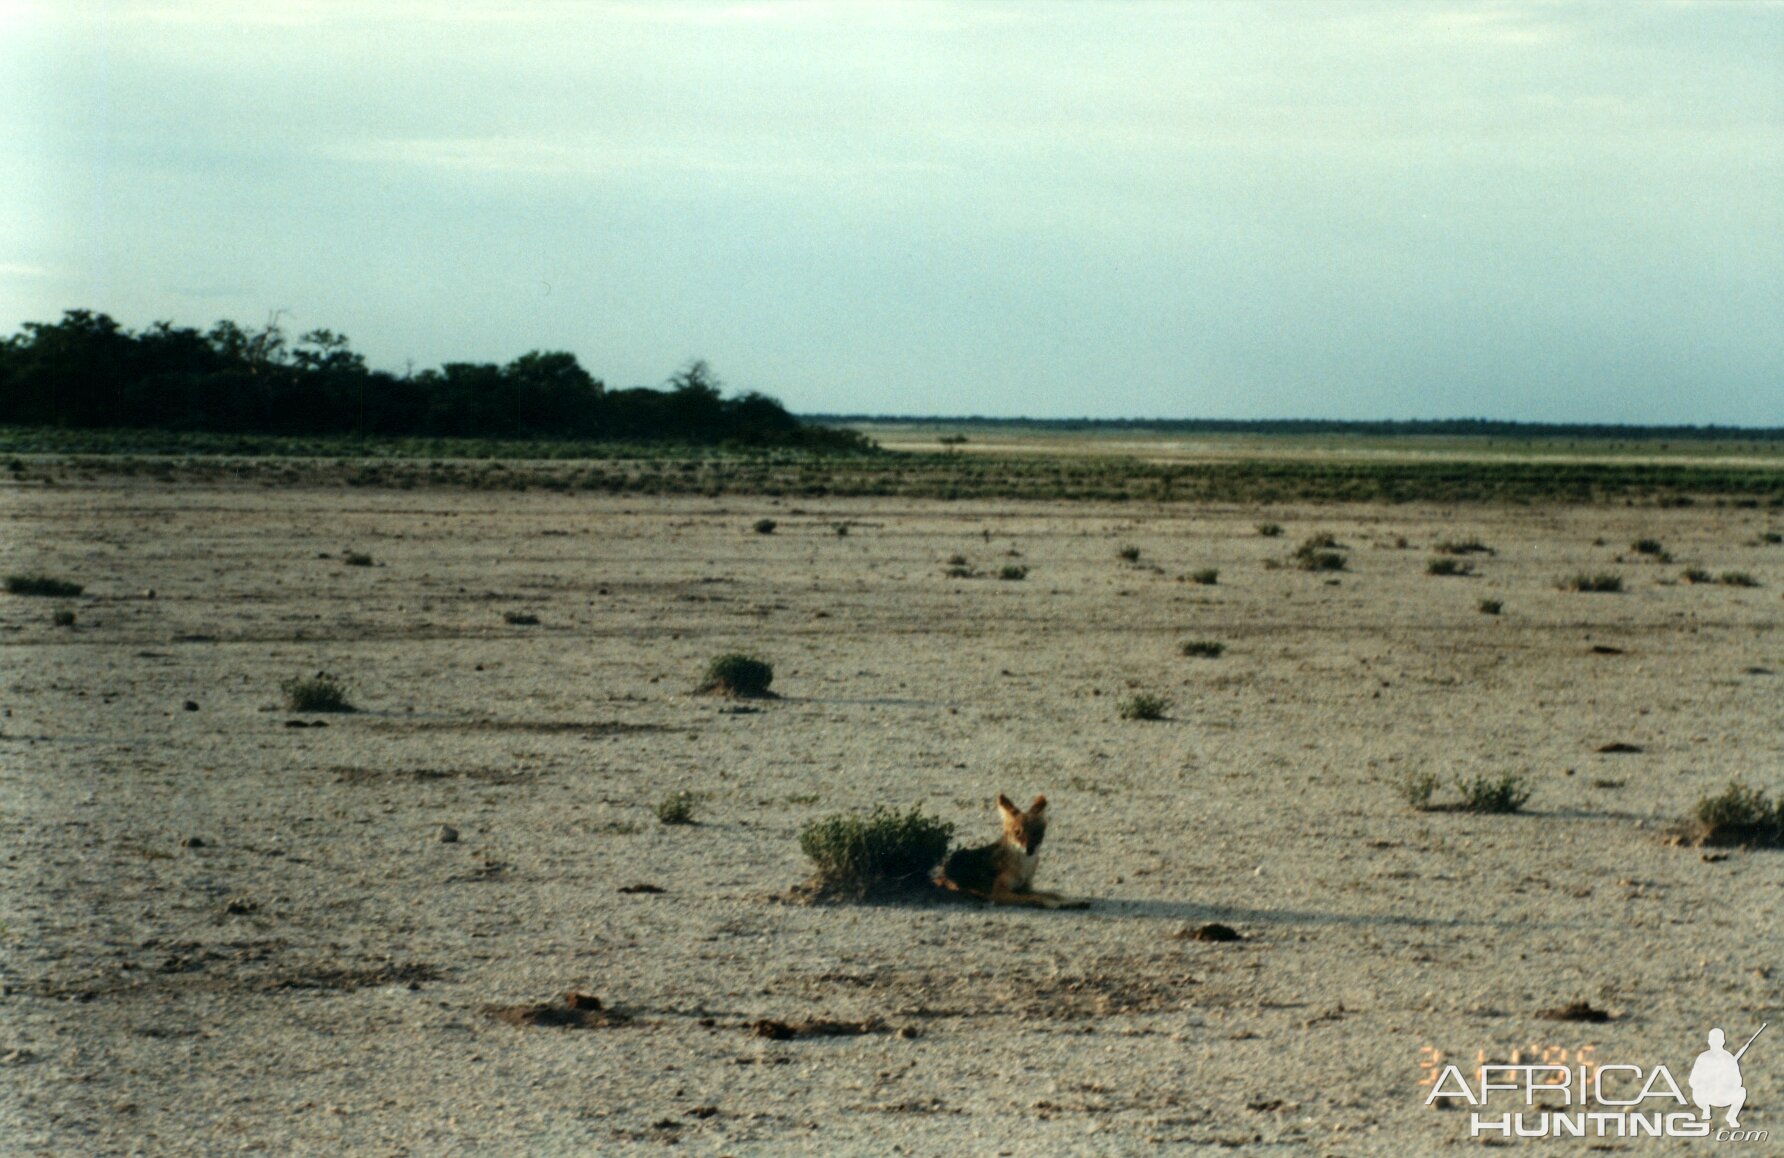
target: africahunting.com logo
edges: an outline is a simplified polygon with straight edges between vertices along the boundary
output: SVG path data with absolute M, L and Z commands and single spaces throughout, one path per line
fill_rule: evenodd
M 1682 1088 L 1668 1067 L 1598 1062 L 1594 1046 L 1573 1050 L 1541 1048 L 1530 1061 L 1515 1052 L 1510 1062 L 1488 1061 L 1482 1053 L 1469 1073 L 1457 1064 L 1444 1064 L 1442 1055 L 1431 1049 L 1421 1061 L 1429 1088 L 1424 1105 L 1469 1106 L 1469 1138 L 1558 1138 L 1701 1137 L 1724 1141 L 1761 1142 L 1769 1140 L 1769 1131 L 1742 1128 L 1739 1117 L 1748 1097 L 1741 1070 L 1742 1060 L 1769 1022 L 1761 1025 L 1736 1052 L 1727 1050 L 1724 1030 L 1714 1027 L 1704 1037 L 1708 1047 L 1698 1053 Z

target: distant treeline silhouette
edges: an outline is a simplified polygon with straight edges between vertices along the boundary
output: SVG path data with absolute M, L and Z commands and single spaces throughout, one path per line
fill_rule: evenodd
M 290 342 L 275 320 L 255 332 L 223 320 L 203 332 L 162 321 L 133 334 L 105 314 L 75 309 L 55 323 L 28 323 L 0 344 L 0 424 L 73 428 L 127 428 L 298 435 L 344 434 L 651 441 L 860 450 L 873 446 L 863 435 L 801 423 L 774 398 L 753 391 L 728 399 L 705 361 L 692 361 L 668 380 L 666 388 L 609 390 L 566 352 L 532 351 L 504 365 L 462 362 L 402 375 L 370 369 L 344 336 L 319 328 Z
M 801 416 L 811 422 L 1000 429 L 1023 428 L 1067 433 L 1124 432 L 1128 431 L 1176 434 L 1232 433 L 1266 435 L 1459 436 L 1519 439 L 1681 440 L 1784 441 L 1784 428 L 1678 425 L 1563 424 L 1484 419 L 1398 420 L 1359 420 L 1281 419 L 1243 420 L 1213 419 L 1048 419 L 969 416 L 880 416 L 864 414 L 808 414 Z

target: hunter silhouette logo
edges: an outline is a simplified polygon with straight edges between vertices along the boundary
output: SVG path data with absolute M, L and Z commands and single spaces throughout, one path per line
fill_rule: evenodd
M 1446 1065 L 1432 1083 L 1426 1106 L 1441 1098 L 1458 1099 L 1470 1106 L 1469 1135 L 1473 1139 L 1497 1133 L 1501 1138 L 1586 1137 L 1691 1137 L 1740 1142 L 1768 1141 L 1769 1131 L 1740 1129 L 1739 1114 L 1748 1099 L 1740 1063 L 1770 1022 L 1763 1023 L 1737 1052 L 1728 1052 L 1724 1030 L 1713 1027 L 1706 1036 L 1708 1048 L 1697 1055 L 1688 1077 L 1689 1099 L 1666 1065 L 1646 1066 L 1627 1063 L 1591 1063 L 1574 1066 L 1552 1063 L 1479 1064 L 1474 1085 L 1460 1066 Z M 1725 1127 L 1712 1126 L 1713 1110 L 1724 1109 Z M 1518 1108 L 1507 1110 L 1505 1101 L 1512 1100 Z
M 1739 1127 L 1738 1114 L 1745 1102 L 1747 1092 L 1741 1080 L 1740 1060 L 1770 1022 L 1765 1022 L 1739 1050 L 1731 1055 L 1724 1047 L 1725 1035 L 1720 1028 L 1711 1028 L 1707 1040 L 1710 1048 L 1699 1054 L 1688 1078 L 1694 1104 L 1698 1106 L 1704 1119 L 1710 1119 L 1712 1107 L 1727 1107 L 1725 1119 L 1729 1127 Z

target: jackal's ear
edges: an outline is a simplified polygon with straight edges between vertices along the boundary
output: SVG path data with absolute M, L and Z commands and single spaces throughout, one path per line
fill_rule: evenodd
M 1045 811 L 1047 804 L 1047 798 L 1043 795 L 1037 795 L 1028 810 L 1030 814 L 1037 815 Z
M 1020 811 L 1012 801 L 1005 795 L 1000 793 L 997 799 L 997 805 L 1001 813 L 1009 815 L 1019 815 Z

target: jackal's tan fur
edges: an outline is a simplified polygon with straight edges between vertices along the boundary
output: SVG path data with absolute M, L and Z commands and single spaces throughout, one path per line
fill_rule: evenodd
M 1002 838 L 987 845 L 956 850 L 945 862 L 937 883 L 951 890 L 985 899 L 995 904 L 1011 904 L 1053 909 L 1089 907 L 1087 901 L 1073 900 L 1056 893 L 1036 891 L 1032 886 L 1038 862 L 1038 851 L 1047 828 L 1046 796 L 1037 796 L 1025 812 L 1001 793 L 996 799 L 1003 826 Z

